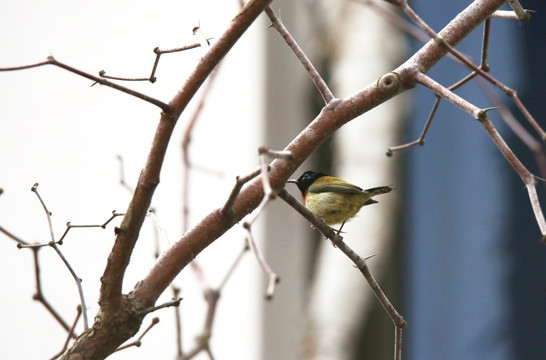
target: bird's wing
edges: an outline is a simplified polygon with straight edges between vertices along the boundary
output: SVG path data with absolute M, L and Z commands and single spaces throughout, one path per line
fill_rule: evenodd
M 361 193 L 362 189 L 355 185 L 349 183 L 342 180 L 332 180 L 325 183 L 318 182 L 322 179 L 318 179 L 309 189 L 309 191 L 314 193 L 329 192 L 347 193 L 352 194 Z

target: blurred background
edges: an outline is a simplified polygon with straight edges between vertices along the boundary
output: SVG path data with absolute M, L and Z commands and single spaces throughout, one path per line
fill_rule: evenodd
M 386 148 L 418 139 L 435 98 L 421 86 L 370 111 L 341 128 L 294 176 L 310 168 L 338 176 L 364 188 L 393 184 L 397 191 L 379 198 L 379 204 L 362 209 L 358 217 L 344 227 L 346 242 L 362 256 L 379 253 L 367 262 L 386 294 L 409 323 L 404 334 L 403 357 L 407 359 L 545 359 L 546 252 L 524 186 L 477 121 L 448 103 L 441 102 L 423 145 L 385 156 Z M 67 224 L 103 224 L 114 211 L 125 212 L 132 193 L 120 184 L 121 168 L 128 186 L 135 186 L 161 113 L 158 108 L 50 65 L 25 71 L 0 72 L 0 227 L 29 242 L 49 242 L 47 219 L 31 187 L 35 182 L 51 213 L 56 239 L 63 235 Z M 222 289 L 211 340 L 211 350 L 217 359 L 391 359 L 394 327 L 351 262 L 278 199 L 259 218 L 253 233 L 272 268 L 282 277 L 272 301 L 264 300 L 266 280 L 253 255 L 248 251 Z M 220 66 L 191 136 L 187 228 L 224 203 L 238 175 L 246 175 L 258 165 L 257 147 L 283 148 L 321 111 L 321 98 L 297 60 L 263 14 L 239 41 Z M 148 77 L 155 59 L 154 48 L 172 49 L 200 41 L 191 31 L 196 25 L 214 42 L 240 8 L 237 1 L 76 2 L 0 1 L 0 68 L 43 61 L 48 56 L 95 75 L 101 70 L 112 76 Z M 380 10 L 397 11 L 378 2 L 369 5 L 347 1 L 275 1 L 272 6 L 338 97 L 349 96 L 398 66 L 422 46 Z M 32 296 L 35 292 L 33 254 L 0 232 L 0 256 L 2 285 L 0 336 L 3 359 L 49 359 L 61 349 L 67 333 Z M 544 126 L 545 3 L 524 0 L 523 7 L 536 11 L 528 22 L 492 19 L 488 62 L 493 75 L 516 91 L 535 118 Z M 195 100 L 179 120 L 176 136 L 172 139 L 153 204 L 158 222 L 146 220 L 123 286 L 128 293 L 153 265 L 157 246 L 160 252 L 179 239 L 186 228 L 182 219 L 184 175 L 181 147 L 184 131 L 197 105 Z M 203 271 L 202 279 L 187 267 L 175 281 L 184 299 L 180 306 L 184 351 L 190 351 L 204 324 L 206 309 L 202 287 L 218 287 L 245 244 L 245 232 L 237 225 L 196 257 Z M 100 280 L 119 218 L 105 228 L 71 229 L 61 249 L 82 280 L 91 322 L 96 312 Z M 73 321 L 79 299 L 74 281 L 52 248 L 39 250 L 43 293 L 68 324 Z M 205 52 L 198 49 L 161 56 L 155 83 L 134 82 L 122 84 L 168 103 Z M 112 354 L 111 359 L 175 358 L 177 353 L 174 310 L 168 307 L 153 314 L 162 320 L 144 337 L 142 346 Z M 425 0 L 412 2 L 412 7 L 437 32 L 471 1 L 436 2 Z M 494 110 L 490 118 L 519 158 L 534 173 L 542 177 L 532 151 L 512 132 Z M 456 92 L 480 107 L 496 106 L 488 96 L 497 96 L 513 110 L 511 101 L 487 85 L 485 94 L 479 82 L 471 81 Z M 435 80 L 447 87 L 468 74 L 468 70 L 446 58 L 429 72 Z M 456 48 L 479 63 L 482 26 Z M 517 110 L 512 112 L 520 123 L 533 133 Z M 170 300 L 173 292 L 167 291 L 158 303 Z M 292 194 L 300 196 L 295 187 L 288 187 Z M 538 189 L 543 203 L 543 184 Z M 148 315 L 141 330 L 152 320 Z M 209 359 L 204 352 L 195 358 Z

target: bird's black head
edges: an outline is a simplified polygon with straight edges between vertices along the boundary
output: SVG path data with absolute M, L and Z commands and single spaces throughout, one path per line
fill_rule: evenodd
M 323 176 L 327 176 L 325 174 L 311 171 L 306 171 L 296 180 L 288 181 L 291 182 L 295 183 L 298 187 L 302 194 L 304 194 L 314 181 Z

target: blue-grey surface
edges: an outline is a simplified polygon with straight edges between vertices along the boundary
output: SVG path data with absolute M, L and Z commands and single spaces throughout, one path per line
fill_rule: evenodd
M 446 102 L 442 102 L 434 119 L 424 147 L 407 150 L 404 154 L 405 166 L 404 243 L 403 250 L 405 287 L 403 292 L 405 316 L 410 324 L 404 334 L 404 353 L 407 358 L 423 360 L 434 359 L 546 359 L 546 247 L 540 243 L 540 236 L 523 183 L 502 156 L 480 124 L 465 113 Z M 545 11 L 535 13 L 531 21 L 523 24 L 509 20 L 493 19 L 489 56 L 491 74 L 519 92 L 539 122 L 543 119 L 546 97 L 544 86 L 544 53 Z M 414 1 L 416 11 L 437 31 L 471 2 L 459 1 Z M 413 94 L 413 113 L 407 124 L 406 141 L 414 140 L 419 136 L 434 100 L 433 94 L 422 88 L 416 88 Z M 444 59 L 428 74 L 443 85 L 450 85 L 466 75 L 469 71 L 452 61 Z M 534 159 L 492 111 L 491 120 L 527 166 L 534 171 Z M 456 47 L 479 63 L 482 27 Z M 456 92 L 480 107 L 492 106 L 473 81 Z M 539 1 L 522 3 L 527 8 L 545 7 Z M 524 122 L 522 116 L 515 112 L 519 120 Z M 500 94 L 505 102 L 510 104 L 506 97 Z M 525 58 L 531 52 L 531 60 Z

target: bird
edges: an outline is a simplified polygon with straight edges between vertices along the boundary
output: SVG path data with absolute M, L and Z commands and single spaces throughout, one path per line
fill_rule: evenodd
M 305 206 L 315 215 L 320 218 L 329 226 L 337 224 L 341 224 L 337 234 L 339 234 L 344 224 L 355 216 L 363 206 L 378 203 L 371 197 L 391 192 L 394 188 L 391 186 L 383 186 L 371 188 L 365 190 L 344 180 L 318 172 L 310 171 L 306 171 L 297 179 L 289 179 L 286 183 L 295 183 L 301 192 Z

